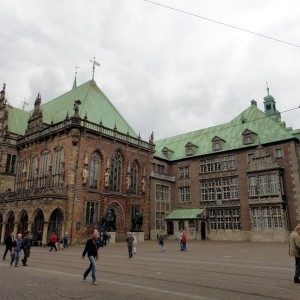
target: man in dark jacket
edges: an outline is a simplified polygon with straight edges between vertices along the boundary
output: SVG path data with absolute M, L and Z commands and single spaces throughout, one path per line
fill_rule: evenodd
M 132 258 L 133 256 L 133 246 L 134 238 L 132 234 L 133 233 L 129 233 L 126 239 L 128 250 L 129 258 Z
M 5 243 L 5 247 L 6 245 L 5 251 L 3 256 L 3 260 L 5 260 L 6 256 L 8 251 L 12 252 L 12 249 L 14 245 L 14 235 L 12 231 L 10 234 L 10 235 L 7 236 L 4 241 Z
M 30 252 L 32 244 L 31 234 L 30 231 L 26 231 L 25 233 L 25 237 L 24 237 L 22 245 L 23 245 L 24 257 L 22 260 L 23 266 L 27 266 L 27 260 L 30 255 Z
M 91 238 L 87 240 L 84 251 L 83 251 L 82 255 L 82 259 L 84 259 L 85 255 L 87 254 L 90 264 L 88 268 L 86 270 L 83 275 L 83 279 L 85 282 L 87 277 L 89 274 L 91 270 L 92 272 L 92 276 L 93 284 L 96 285 L 97 285 L 96 276 L 96 263 L 95 263 L 98 258 L 98 248 L 96 242 L 97 237 L 97 233 L 95 232 L 94 231 Z

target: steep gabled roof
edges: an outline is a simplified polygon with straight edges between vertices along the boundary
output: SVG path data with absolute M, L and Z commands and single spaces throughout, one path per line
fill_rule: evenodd
M 194 156 L 205 155 L 213 153 L 226 151 L 248 147 L 250 146 L 243 144 L 242 134 L 246 129 L 255 132 L 257 135 L 253 145 L 263 144 L 296 138 L 296 135 L 289 129 L 285 128 L 282 123 L 267 117 L 262 111 L 258 109 L 254 101 L 252 105 L 245 110 L 231 121 L 227 123 L 186 133 L 179 135 L 155 141 L 156 149 L 155 156 L 164 159 L 161 150 L 165 147 L 175 149 L 171 156 L 170 160 L 178 160 L 186 157 L 185 146 L 188 141 L 199 147 L 195 151 Z M 212 139 L 216 136 L 225 141 L 223 142 L 221 151 L 213 151 L 212 144 Z
M 126 134 L 128 132 L 130 136 L 138 137 L 135 132 L 97 85 L 94 80 L 91 80 L 77 87 L 73 87 L 73 89 L 66 93 L 48 102 L 41 105 L 43 116 L 43 122 L 47 124 L 56 123 L 64 120 L 67 115 L 71 117 L 74 113 L 74 106 L 75 100 L 80 100 L 81 104 L 79 108 L 79 116 L 83 119 L 86 115 L 88 121 L 98 124 L 101 122 L 103 126 L 107 127 L 111 129 L 116 128 L 118 131 Z M 24 135 L 29 117 L 32 112 L 26 112 L 16 108 L 11 107 L 9 111 L 9 131 L 16 134 Z
M 27 123 L 31 113 L 8 105 L 7 107 L 8 113 L 8 131 L 12 133 L 20 135 L 24 135 L 27 127 Z

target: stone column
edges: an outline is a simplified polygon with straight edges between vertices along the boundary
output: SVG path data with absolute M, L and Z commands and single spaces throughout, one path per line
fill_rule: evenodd
M 48 226 L 48 222 L 44 222 L 43 227 L 43 232 L 42 241 L 42 245 L 47 246 L 47 242 Z
M 27 229 L 27 230 L 31 232 L 32 230 L 32 223 L 28 223 L 27 226 L 28 224 Z
M 17 237 L 18 231 L 17 233 L 18 227 L 18 222 L 15 222 L 14 225 L 14 233 L 15 239 Z
M 4 242 L 5 237 L 5 233 L 6 223 L 3 222 L 2 224 L 1 239 L 1 244 L 5 243 Z

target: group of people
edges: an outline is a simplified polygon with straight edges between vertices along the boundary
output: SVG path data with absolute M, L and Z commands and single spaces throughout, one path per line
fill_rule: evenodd
M 32 240 L 30 231 L 26 231 L 23 238 L 21 233 L 18 233 L 16 239 L 12 231 L 5 239 L 5 250 L 3 256 L 4 262 L 9 251 L 11 256 L 10 265 L 14 265 L 18 267 L 21 252 L 23 249 L 24 255 L 22 260 L 23 266 L 27 266 L 27 262 L 29 257 L 32 244 Z M 96 262 L 98 258 L 98 250 L 100 246 L 99 239 L 99 234 L 98 230 L 94 230 L 91 234 L 91 236 L 86 243 L 82 255 L 82 260 L 87 254 L 89 261 L 89 265 L 83 275 L 83 280 L 86 281 L 88 274 L 92 272 L 93 285 L 97 285 L 96 276 Z M 295 266 L 294 283 L 300 283 L 300 224 L 296 226 L 294 231 L 290 234 L 289 249 L 289 254 L 295 258 Z M 137 239 L 136 234 L 130 232 L 126 238 L 128 250 L 129 258 L 133 257 L 137 250 Z M 187 239 L 186 232 L 181 228 L 179 237 L 180 241 L 180 251 L 186 251 L 186 245 Z M 50 241 L 51 247 L 50 252 L 53 249 L 57 250 L 56 244 L 59 240 L 58 235 L 54 233 L 52 236 Z M 164 238 L 162 234 L 158 234 L 157 238 L 161 253 L 164 252 Z M 63 243 L 62 249 L 64 248 L 68 248 L 68 236 L 67 232 L 62 239 Z
M 30 231 L 26 231 L 24 236 L 23 238 L 21 233 L 18 233 L 16 238 L 15 239 L 14 234 L 12 231 L 5 239 L 5 245 L 6 247 L 3 256 L 3 260 L 6 260 L 6 256 L 9 251 L 10 253 L 10 264 L 12 267 L 13 263 L 15 267 L 18 267 L 19 262 L 21 254 L 22 249 L 24 254 L 22 261 L 23 266 L 27 266 L 28 257 L 30 256 L 30 252 L 32 244 L 32 240 Z
M 49 251 L 51 252 L 54 248 L 55 251 L 60 250 L 67 248 L 68 248 L 68 234 L 66 233 L 65 232 L 64 237 L 59 237 L 58 233 L 53 233 L 50 239 L 49 246 L 50 244 L 50 248 L 51 247 Z

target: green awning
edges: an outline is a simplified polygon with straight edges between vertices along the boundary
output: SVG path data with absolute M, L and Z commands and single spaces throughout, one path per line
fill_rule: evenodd
M 177 209 L 175 210 L 174 210 L 164 219 L 169 220 L 174 220 L 191 219 L 199 219 L 201 214 L 203 213 L 204 209 Z

